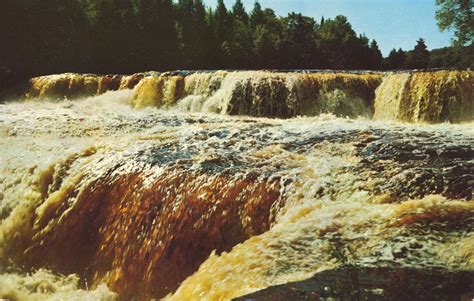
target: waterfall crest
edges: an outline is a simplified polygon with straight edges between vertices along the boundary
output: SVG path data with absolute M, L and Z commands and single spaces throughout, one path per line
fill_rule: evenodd
M 472 121 L 474 118 L 474 75 L 472 71 L 437 71 L 435 72 L 422 72 L 394 74 L 386 77 L 382 83 L 377 89 L 375 101 L 374 105 L 375 109 L 374 119 L 391 120 L 397 120 L 409 122 L 427 122 L 427 123 Z
M 288 118 L 299 116 L 315 116 L 327 113 L 337 116 L 354 118 L 358 117 L 371 118 L 378 120 L 399 121 L 417 123 L 462 122 L 474 120 L 474 97 L 472 89 L 474 85 L 474 76 L 472 71 L 409 71 L 397 73 L 303 72 L 242 71 L 188 72 L 183 71 L 160 73 L 152 72 L 135 74 L 128 76 L 111 75 L 103 76 L 82 74 L 63 74 L 40 77 L 30 80 L 24 94 L 25 99 L 69 99 L 100 94 L 120 89 L 135 89 L 129 105 L 136 108 L 154 107 L 164 109 L 176 109 L 186 112 L 214 113 L 228 115 L 243 115 L 259 117 Z
M 313 74 L 266 72 L 261 71 L 229 72 L 220 71 L 215 73 L 196 73 L 178 80 L 184 80 L 184 86 L 175 84 L 177 78 L 173 76 L 165 78 L 157 77 L 148 77 L 136 87 L 134 99 L 131 104 L 137 107 L 142 107 L 144 103 L 152 106 L 163 107 L 169 107 L 176 105 L 180 110 L 195 112 L 208 112 L 231 115 L 244 115 L 260 117 L 273 117 L 288 118 L 300 115 L 314 116 L 324 113 L 332 113 L 338 116 L 347 116 L 351 117 L 362 116 L 371 117 L 371 101 L 374 97 L 375 88 L 380 84 L 382 75 L 378 74 L 320 73 Z M 163 83 L 162 86 L 149 84 L 153 83 Z

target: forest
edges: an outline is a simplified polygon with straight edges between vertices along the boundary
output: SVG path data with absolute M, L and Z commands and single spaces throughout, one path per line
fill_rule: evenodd
M 473 68 L 473 44 L 469 43 L 430 51 L 421 37 L 410 50 L 393 49 L 387 58 L 383 58 L 376 41 L 354 31 L 348 19 L 343 16 L 318 20 L 296 13 L 279 16 L 270 8 L 264 8 L 256 1 L 251 11 L 246 11 L 241 0 L 236 0 L 232 7 L 226 7 L 223 0 L 219 0 L 216 7 L 206 7 L 201 0 L 26 0 L 2 0 L 0 4 L 0 34 L 3 44 L 0 50 L 0 73 L 26 77 L 37 75 L 64 72 L 130 73 L 148 70 L 162 71 L 180 69 L 367 69 L 372 70 L 438 68 Z

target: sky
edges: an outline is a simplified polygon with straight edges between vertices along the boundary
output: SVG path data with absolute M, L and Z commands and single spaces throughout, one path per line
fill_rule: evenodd
M 347 17 L 353 28 L 359 34 L 365 33 L 368 38 L 376 40 L 383 55 L 387 56 L 391 49 L 400 48 L 411 51 L 420 37 L 424 39 L 429 49 L 439 48 L 449 46 L 453 34 L 449 32 L 441 33 L 436 23 L 435 16 L 436 7 L 435 0 L 258 0 L 263 8 L 272 8 L 279 16 L 285 16 L 290 12 L 302 13 L 304 15 L 312 17 L 319 22 L 322 16 L 326 18 L 333 18 L 338 15 L 343 15 Z M 254 0 L 241 0 L 249 13 L 253 9 Z M 203 0 L 207 6 L 216 7 L 217 0 Z M 224 0 L 228 10 L 232 7 L 235 0 Z

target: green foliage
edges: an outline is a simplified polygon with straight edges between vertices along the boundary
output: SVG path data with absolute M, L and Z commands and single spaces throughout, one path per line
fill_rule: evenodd
M 256 26 L 255 28 L 251 27 L 253 29 L 252 34 L 254 43 L 253 52 L 254 60 L 253 58 L 254 68 L 276 68 L 280 67 L 280 57 L 279 50 L 283 33 L 283 25 L 280 19 L 276 18 L 274 11 L 270 9 L 266 9 L 263 11 L 254 9 L 251 16 L 251 24 L 254 22 L 252 26 Z
M 236 1 L 232 9 L 232 19 L 240 21 L 247 25 L 248 21 L 249 21 L 249 17 L 245 9 L 241 0 L 236 0 Z
M 287 17 L 283 19 L 283 23 L 284 27 L 283 34 L 281 39 L 280 54 L 281 67 L 290 69 L 293 68 L 306 68 L 314 66 L 312 60 L 317 58 L 316 52 L 315 35 L 314 29 L 315 25 L 315 21 L 311 17 L 306 17 L 300 14 L 290 13 Z
M 218 0 L 217 9 L 216 7 L 215 16 L 216 25 L 215 30 L 215 34 L 216 40 L 220 43 L 224 42 L 225 41 L 230 37 L 229 34 L 229 23 L 231 17 L 228 12 L 223 0 Z
M 276 42 L 273 38 L 269 30 L 264 26 L 258 25 L 254 32 L 254 46 L 253 50 L 255 54 L 255 59 L 254 66 L 258 68 L 265 68 L 265 66 L 276 66 L 276 61 L 275 56 Z
M 384 64 L 384 68 L 387 69 L 392 70 L 397 69 L 401 69 L 405 68 L 406 64 L 407 57 L 404 51 L 400 48 L 399 47 L 398 52 L 396 49 L 392 49 L 387 58 L 385 59 Z
M 383 65 L 383 57 L 381 52 L 376 41 L 374 40 L 373 39 L 369 47 L 370 52 L 369 63 L 369 68 L 372 69 L 381 69 Z
M 130 57 L 130 62 L 134 62 L 135 67 L 133 69 L 143 70 L 164 69 L 172 67 L 174 62 L 178 59 L 177 54 L 178 46 L 176 26 L 177 11 L 173 5 L 172 0 L 134 0 L 134 17 L 131 17 L 136 20 L 136 24 L 130 27 L 136 32 L 131 32 L 128 40 L 131 45 L 132 51 Z
M 323 63 L 321 67 L 337 69 L 366 69 L 370 68 L 379 69 L 381 66 L 373 66 L 372 63 L 376 60 L 375 56 L 378 48 L 371 50 L 368 44 L 369 40 L 363 34 L 358 37 L 345 16 L 337 16 L 334 20 L 330 19 L 325 20 L 319 27 L 317 33 L 319 46 L 321 49 L 323 57 Z
M 328 67 L 338 69 L 342 68 L 347 65 L 352 65 L 352 58 L 348 57 L 350 46 L 356 39 L 357 37 L 351 26 L 348 22 L 346 17 L 342 16 L 338 16 L 333 20 L 328 18 L 320 27 L 318 33 L 319 46 L 321 47 Z
M 474 69 L 474 43 L 469 46 L 463 47 L 448 47 L 439 49 L 435 49 L 431 51 L 430 55 L 430 59 L 429 68 L 456 68 L 460 69 L 469 68 Z
M 88 34 L 90 37 L 89 45 L 91 68 L 94 72 L 99 72 L 102 70 L 110 70 L 110 72 L 119 72 L 123 70 L 127 72 L 132 71 L 127 67 L 128 63 L 136 55 L 133 43 L 123 37 L 128 37 L 138 30 L 137 20 L 134 16 L 134 11 L 132 3 L 128 1 L 100 0 L 87 0 L 86 4 L 89 11 L 89 26 Z
M 147 70 L 192 69 L 262 69 L 330 68 L 335 69 L 384 69 L 442 67 L 472 68 L 473 46 L 442 49 L 436 51 L 430 56 L 422 38 L 412 51 L 394 50 L 383 60 L 377 42 L 355 32 L 346 17 L 338 16 L 332 19 L 322 17 L 320 22 L 301 14 L 291 13 L 284 17 L 278 17 L 272 9 L 263 8 L 257 0 L 249 14 L 240 0 L 236 0 L 229 11 L 223 0 L 219 0 L 215 9 L 205 7 L 201 0 L 4 0 L 0 2 L 0 32 L 3 44 L 0 48 L 0 73 L 10 70 L 20 76 L 27 77 L 41 74 L 65 72 L 129 73 Z M 472 40 L 472 0 L 439 0 L 438 20 L 442 29 L 454 28 L 461 44 Z
M 262 8 L 259 2 L 257 0 L 254 4 L 254 7 L 251 13 L 250 18 L 250 22 L 252 27 L 255 28 L 260 25 L 264 25 L 265 23 L 265 19 Z
M 436 14 L 436 18 L 438 22 L 438 25 L 442 31 L 449 30 L 454 30 L 456 37 L 453 42 L 458 46 L 470 44 L 474 43 L 474 0 L 436 0 L 436 4 L 438 7 Z
M 202 68 L 208 64 L 208 45 L 211 45 L 213 38 L 206 20 L 206 13 L 205 8 L 201 0 L 179 0 L 177 4 L 177 28 L 179 39 L 179 47 L 180 53 L 177 57 L 177 62 L 175 59 L 169 62 L 176 68 L 188 68 L 192 69 L 197 68 Z M 161 40 L 160 35 L 156 35 L 154 43 L 158 43 Z M 173 67 L 167 68 L 172 69 Z
M 408 53 L 407 60 L 407 67 L 410 69 L 424 69 L 428 67 L 430 58 L 430 54 L 425 43 L 424 39 L 421 38 L 417 40 L 417 43 L 412 51 Z
M 429 52 L 426 48 L 423 39 L 419 39 L 416 46 L 415 45 L 414 50 L 406 52 L 401 49 L 396 50 L 392 49 L 387 58 L 384 59 L 382 68 L 391 70 L 398 69 L 411 69 L 415 68 L 419 69 L 426 68 L 454 68 L 459 69 L 474 68 L 474 45 L 463 47 L 447 47 L 433 50 Z
M 2 23 L 0 27 L 0 35 L 2 39 L 2 47 L 0 47 L 0 67 L 10 69 L 22 74 L 30 74 L 32 69 L 40 73 L 50 73 L 58 71 L 61 67 L 69 64 L 71 69 L 78 68 L 80 64 L 73 58 L 80 57 L 80 41 L 86 35 L 79 26 L 83 18 L 79 3 L 74 1 L 46 0 L 5 0 L 0 2 L 0 19 Z

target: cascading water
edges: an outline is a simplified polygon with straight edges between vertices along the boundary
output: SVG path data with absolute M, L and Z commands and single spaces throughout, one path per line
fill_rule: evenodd
M 381 73 L 289 73 L 256 71 L 240 72 L 199 72 L 147 73 L 128 76 L 106 76 L 65 74 L 32 79 L 22 93 L 25 101 L 15 101 L 0 105 L 0 272 L 0 298 L 19 300 L 115 300 L 162 298 L 173 300 L 228 300 L 277 285 L 303 280 L 340 267 L 406 269 L 423 272 L 434 269 L 439 273 L 466 273 L 470 278 L 474 269 L 474 204 L 472 200 L 474 160 L 473 72 L 467 71 L 446 71 L 385 74 Z M 469 293 L 469 287 L 454 292 L 460 295 Z M 454 123 L 428 124 L 446 121 Z
M 137 86 L 132 105 L 139 107 L 147 106 L 168 107 L 177 106 L 181 111 L 194 112 L 217 113 L 231 115 L 247 115 L 259 117 L 280 117 L 287 118 L 302 115 L 318 115 L 322 113 L 332 113 L 343 116 L 372 116 L 371 101 L 374 97 L 374 91 L 380 83 L 382 75 L 378 74 L 323 73 L 319 74 L 285 73 L 277 73 L 257 71 L 239 72 L 196 73 L 186 77 L 178 76 L 148 76 Z
M 411 122 L 429 122 L 433 123 L 446 121 L 453 122 L 472 121 L 474 114 L 474 94 L 473 89 L 474 83 L 473 72 L 469 71 L 439 71 L 437 72 L 416 72 L 412 74 L 405 73 L 389 75 L 377 90 L 377 96 L 375 100 L 375 119 L 390 120 L 399 120 Z

